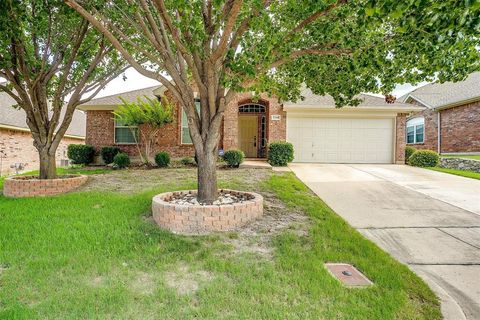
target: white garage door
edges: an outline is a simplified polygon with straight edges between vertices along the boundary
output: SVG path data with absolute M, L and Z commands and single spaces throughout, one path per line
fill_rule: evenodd
M 393 130 L 394 122 L 393 118 L 369 119 L 343 118 L 326 118 L 302 117 L 289 114 L 287 117 L 287 140 L 294 145 L 295 155 L 295 162 L 347 163 L 392 163 L 393 155 Z

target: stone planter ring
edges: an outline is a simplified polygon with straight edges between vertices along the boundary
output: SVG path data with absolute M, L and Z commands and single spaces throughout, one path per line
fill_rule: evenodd
M 246 224 L 251 221 L 259 217 L 263 214 L 263 197 L 259 194 L 251 192 L 245 192 L 223 189 L 219 193 L 226 193 L 243 197 L 244 201 L 228 204 L 209 205 L 193 204 L 178 204 L 171 202 L 172 198 L 188 194 L 191 195 L 196 195 L 196 190 L 163 193 L 155 196 L 152 201 L 152 206 L 153 218 L 158 225 L 175 233 L 184 234 L 205 234 L 211 232 L 231 230 Z
M 49 196 L 68 192 L 73 190 L 84 184 L 89 178 L 85 175 L 64 175 L 54 179 L 40 179 L 35 176 L 20 176 L 10 177 L 5 180 L 3 190 L 4 196 L 17 198 L 26 197 Z

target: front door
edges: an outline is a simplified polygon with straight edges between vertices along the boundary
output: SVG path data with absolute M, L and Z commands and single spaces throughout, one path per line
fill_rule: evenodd
M 254 115 L 239 115 L 239 141 L 240 149 L 244 152 L 246 157 L 253 158 L 257 157 L 257 148 L 258 143 L 257 139 L 258 131 L 258 116 Z

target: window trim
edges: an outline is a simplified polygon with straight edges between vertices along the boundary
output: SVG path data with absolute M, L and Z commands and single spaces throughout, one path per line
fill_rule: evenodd
M 180 120 L 180 144 L 182 145 L 189 146 L 193 145 L 193 141 L 191 142 L 184 142 L 183 139 L 183 128 L 184 128 L 183 124 L 183 120 L 184 114 L 186 117 L 186 114 L 183 108 L 180 107 L 180 115 L 181 113 Z M 199 99 L 195 99 L 195 104 L 198 112 L 200 116 L 200 101 Z M 188 123 L 188 119 L 186 128 L 189 130 Z
M 126 128 L 130 129 L 133 128 L 137 129 L 137 140 L 139 144 L 140 142 L 139 126 L 128 126 L 124 125 L 120 126 L 117 125 L 117 121 L 114 117 L 114 144 L 117 145 L 134 145 L 138 143 L 132 142 L 117 142 L 116 133 L 116 129 L 119 128 Z
M 425 121 L 424 117 L 418 117 L 409 120 L 406 122 L 405 137 L 405 141 L 407 145 L 420 145 L 425 143 Z M 417 127 L 420 127 L 418 126 L 423 126 L 422 131 L 423 141 L 421 142 L 417 142 Z M 408 142 L 408 128 L 410 128 L 413 127 L 413 142 Z M 410 126 L 409 122 L 411 122 Z

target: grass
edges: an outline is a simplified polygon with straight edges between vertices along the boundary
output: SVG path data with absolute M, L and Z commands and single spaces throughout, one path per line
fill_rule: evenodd
M 429 167 L 431 168 L 426 168 L 428 169 L 440 172 L 456 175 L 469 178 L 476 179 L 480 180 L 480 173 L 479 173 L 472 171 L 464 170 L 452 169 L 436 167 Z
M 480 160 L 480 155 L 441 155 L 442 158 L 460 158 L 469 159 Z
M 78 174 L 90 175 L 97 174 L 101 174 L 108 173 L 112 171 L 112 169 L 107 169 L 103 167 L 96 168 L 94 167 L 61 167 L 57 168 L 57 175 Z M 32 170 L 34 171 L 30 171 L 20 174 L 21 175 L 38 175 L 40 171 L 36 170 Z
M 90 175 L 97 174 L 101 174 L 108 173 L 112 171 L 111 169 L 102 168 L 86 167 L 78 167 L 80 168 L 70 167 L 66 168 L 60 167 L 61 168 L 57 168 L 57 175 L 78 174 Z M 36 170 L 32 170 L 34 171 L 30 171 L 19 174 L 19 175 L 23 176 L 34 175 L 38 175 L 40 171 Z M 3 188 L 4 181 L 6 177 L 4 176 L 0 176 L 0 190 L 4 189 Z
M 106 319 L 268 319 L 441 319 L 439 302 L 428 286 L 409 270 L 362 236 L 337 215 L 290 173 L 268 173 L 263 181 L 248 184 L 241 175 L 242 170 L 230 170 L 221 177 L 220 186 L 256 190 L 285 204 L 276 214 L 291 210 L 299 211 L 309 216 L 308 234 L 297 233 L 292 227 L 285 229 L 272 239 L 273 258 L 266 258 L 250 252 L 236 253 L 227 238 L 235 239 L 238 234 L 191 237 L 175 235 L 158 228 L 148 220 L 152 195 L 163 191 L 195 188 L 195 179 L 169 179 L 162 175 L 153 189 L 140 190 L 136 193 L 102 192 L 77 192 L 54 197 L 27 199 L 8 199 L 0 196 L 0 318 L 5 319 Z M 342 261 L 352 263 L 374 281 L 375 285 L 364 289 L 347 289 L 330 276 L 323 266 L 326 261 Z M 153 174 L 145 171 L 145 180 Z M 254 242 L 257 235 L 251 235 Z

